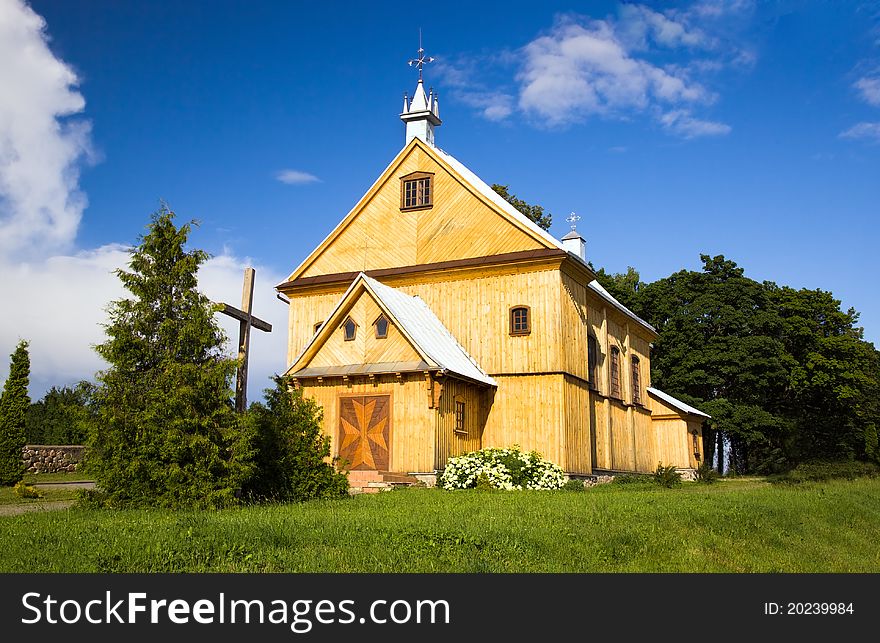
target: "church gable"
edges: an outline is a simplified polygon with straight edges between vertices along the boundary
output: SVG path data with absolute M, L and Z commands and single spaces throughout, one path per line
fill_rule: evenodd
M 441 153 L 415 138 L 408 144 L 351 212 L 290 277 L 290 281 L 302 277 L 402 267 L 557 247 L 546 235 L 511 214 L 472 184 L 474 177 L 466 177 Z M 429 191 L 427 203 L 424 197 L 426 186 Z
M 403 362 L 420 362 L 422 358 L 402 334 L 392 319 L 379 306 L 369 293 L 364 290 L 341 313 L 342 323 L 335 328 L 330 328 L 325 340 L 305 366 L 316 367 Z M 347 333 L 353 327 L 354 333 Z M 344 327 L 349 324 L 349 330 Z

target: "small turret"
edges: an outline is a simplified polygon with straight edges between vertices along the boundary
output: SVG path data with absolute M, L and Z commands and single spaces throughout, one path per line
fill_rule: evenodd
M 429 94 L 425 93 L 422 75 L 423 65 L 434 61 L 434 57 L 424 57 L 424 51 L 420 44 L 417 58 L 409 61 L 409 66 L 416 66 L 419 71 L 419 77 L 416 89 L 411 100 L 404 96 L 404 106 L 400 118 L 406 124 L 405 144 L 409 143 L 411 139 L 417 137 L 429 144 L 434 146 L 434 127 L 441 125 L 437 97 L 432 87 Z

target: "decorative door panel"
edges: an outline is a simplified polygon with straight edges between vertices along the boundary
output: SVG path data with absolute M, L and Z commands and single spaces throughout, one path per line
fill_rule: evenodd
M 372 470 L 389 471 L 390 421 L 390 395 L 377 395 L 375 396 L 340 397 L 339 446 L 338 455 L 348 461 L 352 470 Z

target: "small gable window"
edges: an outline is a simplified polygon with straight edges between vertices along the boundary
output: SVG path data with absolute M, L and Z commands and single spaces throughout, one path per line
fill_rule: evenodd
M 378 339 L 383 339 L 387 338 L 389 324 L 389 320 L 384 313 L 378 317 L 374 323 L 375 331 L 375 337 Z
M 610 350 L 610 396 L 614 398 L 621 399 L 620 356 L 620 350 L 615 345 Z
M 407 210 L 425 208 L 430 208 L 433 204 L 433 174 L 422 172 L 415 172 L 401 178 L 401 210 Z
M 356 338 L 357 324 L 350 318 L 352 317 L 347 317 L 343 323 L 342 328 L 344 332 L 344 337 L 345 341 L 352 341 Z
M 510 328 L 509 333 L 513 336 L 530 335 L 531 329 L 530 308 L 527 306 L 518 306 L 510 308 Z
M 315 333 L 316 334 L 320 329 L 323 324 L 323 322 L 316 322 L 313 327 L 313 333 Z
M 641 404 L 641 393 L 640 370 L 640 360 L 635 355 L 631 359 L 632 389 L 633 390 L 632 399 L 633 404 Z
M 588 379 L 589 387 L 594 390 L 598 390 L 598 373 L 597 369 L 598 355 L 598 344 L 596 338 L 592 335 L 588 335 Z

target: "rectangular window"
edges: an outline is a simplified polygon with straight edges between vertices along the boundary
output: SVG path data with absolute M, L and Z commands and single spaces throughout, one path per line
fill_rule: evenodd
M 590 334 L 588 337 L 588 377 L 589 387 L 594 390 L 598 390 L 598 373 L 597 369 L 598 353 L 598 347 L 596 338 Z
M 632 400 L 633 404 L 641 404 L 641 393 L 640 370 L 640 362 L 637 357 L 633 356 L 631 360 L 632 390 Z
M 610 353 L 610 396 L 621 400 L 620 369 L 620 350 L 616 347 L 612 347 Z
M 517 306 L 510 309 L 510 335 L 527 335 L 531 333 L 530 316 L 530 310 L 528 306 Z
M 401 209 L 411 209 L 428 207 L 432 206 L 433 191 L 432 180 L 432 175 L 425 173 L 416 173 L 403 178 L 403 182 L 401 196 Z
M 455 401 L 455 432 L 461 434 L 466 434 L 467 432 L 465 426 L 465 402 L 461 401 Z

